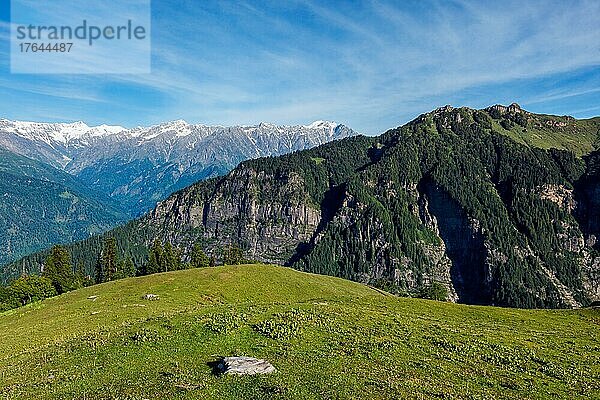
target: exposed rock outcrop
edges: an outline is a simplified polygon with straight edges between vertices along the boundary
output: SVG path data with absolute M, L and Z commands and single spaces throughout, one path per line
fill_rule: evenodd
M 226 357 L 221 360 L 217 366 L 219 373 L 230 375 L 261 375 L 274 373 L 276 370 L 274 366 L 265 360 L 248 357 L 239 357 Z

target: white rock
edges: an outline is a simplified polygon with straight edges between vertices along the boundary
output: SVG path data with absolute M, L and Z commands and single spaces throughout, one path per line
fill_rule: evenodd
M 218 366 L 219 371 L 224 374 L 235 375 L 245 375 L 268 374 L 276 372 L 276 370 L 272 364 L 265 360 L 248 357 L 226 357 L 221 360 Z

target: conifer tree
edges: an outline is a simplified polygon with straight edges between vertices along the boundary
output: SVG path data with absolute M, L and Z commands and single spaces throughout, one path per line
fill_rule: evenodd
M 75 277 L 78 287 L 86 287 L 91 285 L 94 284 L 90 276 L 86 274 L 84 266 L 82 262 L 78 262 L 76 266 L 74 271 Z
M 107 237 L 105 240 L 101 258 L 102 268 L 105 273 L 105 277 L 106 281 L 110 281 L 115 279 L 117 274 L 117 266 L 116 243 L 116 239 L 113 237 Z
M 168 240 L 164 246 L 164 253 L 163 262 L 161 266 L 161 272 L 165 272 L 172 271 L 179 269 L 177 260 L 176 251 Z
M 136 271 L 134 263 L 131 257 L 127 257 L 123 260 L 122 265 L 123 265 L 121 270 L 124 277 L 132 277 L 136 275 Z
M 71 262 L 71 258 L 69 253 L 64 246 L 57 245 L 53 247 L 50 254 L 46 260 L 43 276 L 49 279 L 59 294 L 75 289 L 78 287 L 77 283 Z
M 198 243 L 193 246 L 191 257 L 191 268 L 204 268 L 209 266 L 210 262 L 209 258 L 203 250 L 201 246 Z
M 146 271 L 147 274 L 152 274 L 162 272 L 164 253 L 163 247 L 160 240 L 156 239 L 153 244 L 149 252 L 149 259 Z
M 94 273 L 94 279 L 96 284 L 104 283 L 105 273 L 103 266 L 102 257 L 102 253 L 99 253 L 95 264 Z
M 228 244 L 223 248 L 222 253 L 222 259 L 224 265 L 238 265 L 243 263 L 243 252 L 239 247 L 232 244 Z

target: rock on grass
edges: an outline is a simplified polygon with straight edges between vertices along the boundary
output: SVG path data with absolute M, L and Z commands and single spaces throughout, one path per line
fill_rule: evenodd
M 276 372 L 276 370 L 272 364 L 265 360 L 248 357 L 224 357 L 218 365 L 219 372 L 223 374 L 236 375 L 245 375 L 268 374 Z

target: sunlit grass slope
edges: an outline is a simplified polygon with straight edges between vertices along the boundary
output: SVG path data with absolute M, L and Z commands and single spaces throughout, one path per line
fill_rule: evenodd
M 529 127 L 526 129 L 518 125 L 514 125 L 510 130 L 503 127 L 496 121 L 493 122 L 493 127 L 495 131 L 510 137 L 519 143 L 534 147 L 545 149 L 553 148 L 572 151 L 579 156 L 588 154 L 597 147 L 600 139 L 600 117 L 579 120 L 575 120 L 565 117 L 536 115 L 542 125 L 540 126 Z M 548 125 L 548 123 L 558 124 L 562 123 L 567 126 L 558 126 Z
M 476 307 L 393 297 L 359 284 L 335 278 L 308 274 L 280 267 L 253 265 L 181 271 L 119 281 L 87 288 L 0 315 L 0 398 L 113 399 L 280 399 L 505 398 L 592 398 L 600 396 L 600 313 L 596 310 L 560 311 L 539 311 Z M 243 355 L 268 359 L 279 371 L 273 375 L 258 377 L 228 377 L 214 375 L 209 364 L 220 356 Z M 161 297 L 156 301 L 144 300 L 141 296 L 151 293 Z

